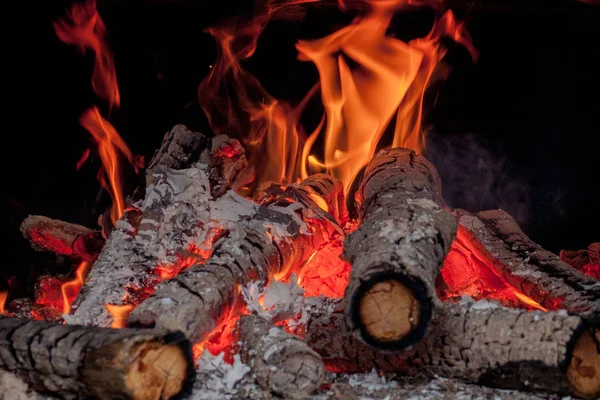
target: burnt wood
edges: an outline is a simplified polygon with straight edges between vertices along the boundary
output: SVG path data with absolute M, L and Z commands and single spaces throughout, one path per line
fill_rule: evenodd
M 250 366 L 257 382 L 265 389 L 288 398 L 304 398 L 318 389 L 324 378 L 325 366 L 320 356 L 303 341 L 297 337 L 274 325 L 262 317 L 255 315 L 245 315 L 239 318 L 237 328 L 239 335 L 239 353 L 243 362 Z
M 181 333 L 162 330 L 141 330 L 125 329 L 119 330 L 71 325 L 11 317 L 0 316 L 0 369 L 13 373 L 38 391 L 67 398 L 79 398 L 86 395 L 101 399 L 112 399 L 116 398 L 139 399 L 175 398 L 190 389 L 194 375 L 194 365 L 190 342 L 185 339 Z
M 525 235 L 513 217 L 502 210 L 492 210 L 471 214 L 463 210 L 456 210 L 460 224 L 467 228 L 478 240 L 481 245 L 477 247 L 491 263 L 498 273 L 506 279 L 510 285 L 516 288 L 549 310 L 563 309 L 590 318 L 600 318 L 600 282 L 567 264 L 556 255 L 544 249 Z
M 435 288 L 435 280 L 457 231 L 457 219 L 441 207 L 441 182 L 435 167 L 422 156 L 407 149 L 398 148 L 379 152 L 368 165 L 358 193 L 360 204 L 360 227 L 345 238 L 344 256 L 352 265 L 349 283 L 345 293 L 345 312 L 348 325 L 363 342 L 382 349 L 397 350 L 413 345 L 424 335 L 433 312 L 434 303 L 439 302 Z
M 334 300 L 313 299 L 305 334 L 306 343 L 321 355 L 329 369 L 341 372 L 369 371 L 374 368 L 380 371 L 392 371 L 415 376 L 425 374 L 458 379 L 473 383 L 502 388 L 570 395 L 593 399 L 600 395 L 600 330 L 580 316 L 570 315 L 564 311 L 546 312 L 504 308 L 496 304 L 485 301 L 474 302 L 465 298 L 457 304 L 446 303 L 437 310 L 430 324 L 435 327 L 412 349 L 394 353 L 379 352 L 357 340 L 345 322 L 340 303 Z

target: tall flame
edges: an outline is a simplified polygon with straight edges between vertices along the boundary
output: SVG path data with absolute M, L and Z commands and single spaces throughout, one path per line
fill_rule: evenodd
M 95 58 L 95 63 L 92 75 L 92 85 L 95 92 L 98 96 L 108 102 L 110 111 L 120 105 L 120 95 L 118 87 L 113 56 L 106 42 L 106 27 L 97 10 L 95 0 L 86 0 L 83 4 L 75 3 L 65 17 L 53 23 L 54 29 L 59 39 L 65 43 L 77 46 L 83 54 L 88 50 L 93 51 Z M 111 217 L 113 224 L 124 212 L 124 199 L 121 180 L 121 165 L 119 161 L 119 153 L 123 154 L 134 167 L 134 158 L 126 144 L 112 125 L 102 117 L 98 108 L 94 106 L 84 112 L 80 119 L 81 125 L 90 132 L 96 142 L 104 170 L 108 179 L 108 183 L 101 170 L 99 177 L 100 183 L 110 193 L 113 203 Z
M 391 121 L 396 117 L 392 146 L 408 147 L 417 152 L 422 152 L 424 143 L 421 127 L 423 99 L 435 68 L 446 53 L 441 44 L 441 38 L 447 36 L 466 46 L 475 58 L 475 52 L 466 33 L 449 10 L 440 18 L 426 37 L 406 43 L 386 34 L 394 14 L 400 8 L 415 3 L 410 0 L 363 1 L 371 9 L 366 15 L 358 17 L 349 25 L 323 38 L 310 41 L 299 41 L 296 46 L 301 60 L 314 62 L 321 81 L 311 89 L 301 103 L 294 108 L 272 98 L 254 77 L 241 66 L 240 62 L 254 54 L 259 36 L 274 10 L 249 22 L 229 21 L 227 25 L 209 29 L 219 45 L 219 55 L 215 66 L 199 87 L 199 100 L 215 132 L 236 135 L 244 140 L 250 154 L 250 161 L 258 165 L 259 179 L 263 182 L 289 183 L 317 172 L 326 172 L 341 180 L 347 193 L 358 173 L 371 159 Z M 325 112 L 323 123 L 306 138 L 299 122 L 306 103 L 320 89 Z M 324 152 L 322 160 L 313 152 L 313 146 L 320 135 L 324 135 Z M 279 7 L 312 1 L 277 1 Z
M 61 288 L 63 300 L 63 314 L 68 314 L 70 310 L 72 304 L 76 298 L 80 290 L 83 285 L 91 264 L 91 262 L 83 261 L 78 267 L 75 273 L 76 277 L 74 279 L 63 284 Z

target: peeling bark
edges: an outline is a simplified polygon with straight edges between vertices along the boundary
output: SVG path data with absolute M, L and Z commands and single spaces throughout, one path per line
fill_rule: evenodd
M 102 399 L 126 398 L 141 399 L 171 398 L 189 389 L 194 375 L 191 345 L 181 334 L 159 330 L 139 330 L 125 329 L 119 330 L 69 325 L 50 322 L 0 316 L 0 369 L 13 373 L 19 377 L 33 389 L 65 398 L 78 398 L 83 395 L 93 396 Z
M 360 227 L 346 238 L 343 255 L 352 265 L 350 281 L 345 294 L 345 312 L 348 325 L 363 342 L 382 349 L 400 349 L 412 345 L 424 335 L 431 317 L 434 304 L 439 302 L 435 289 L 435 281 L 445 257 L 455 236 L 457 227 L 456 219 L 448 212 L 440 208 L 441 201 L 441 182 L 435 167 L 424 158 L 407 149 L 397 149 L 380 151 L 367 167 L 358 195 L 360 202 Z

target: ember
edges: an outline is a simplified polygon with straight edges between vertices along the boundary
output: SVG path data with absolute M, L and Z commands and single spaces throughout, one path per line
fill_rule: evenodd
M 273 98 L 241 64 L 256 53 L 259 37 L 271 19 L 284 19 L 315 2 L 328 7 L 329 1 L 281 1 L 269 3 L 248 21 L 237 18 L 207 29 L 217 43 L 218 58 L 197 93 L 214 135 L 205 136 L 179 124 L 166 134 L 133 195 L 124 201 L 121 158 L 136 166 L 136 158 L 96 105 L 84 112 L 79 121 L 93 137 L 104 168 L 98 178 L 112 197 L 110 233 L 98 252 L 98 231 L 42 217 L 29 217 L 20 229 L 36 248 L 77 259 L 75 276 L 42 275 L 35 286 L 35 301 L 14 301 L 4 307 L 9 292 L 0 292 L 0 313 L 14 309 L 48 321 L 28 321 L 15 317 L 0 317 L 0 355 L 0 367 L 21 376 L 32 388 L 60 396 L 73 394 L 141 399 L 170 398 L 193 390 L 203 395 L 208 384 L 226 392 L 214 396 L 232 397 L 238 383 L 252 378 L 254 392 L 235 392 L 240 399 L 275 395 L 303 399 L 322 389 L 326 369 L 338 373 L 375 370 L 413 375 L 433 374 L 475 384 L 593 398 L 600 393 L 600 331 L 593 321 L 600 313 L 600 283 L 590 276 L 598 255 L 560 253 L 578 267 L 573 268 L 529 239 L 510 215 L 500 210 L 476 212 L 448 208 L 442 197 L 442 181 L 435 166 L 426 159 L 422 127 L 425 95 L 446 52 L 443 39 L 450 39 L 467 49 L 474 60 L 478 56 L 464 27 L 451 11 L 441 12 L 427 36 L 406 43 L 388 34 L 394 15 L 407 8 L 436 2 L 388 1 L 332 2 L 359 15 L 348 25 L 320 39 L 297 41 L 298 59 L 313 62 L 320 78 L 297 105 Z M 120 100 L 113 57 L 106 43 L 106 29 L 93 0 L 87 0 L 54 25 L 59 39 L 95 54 L 92 88 L 113 109 Z M 216 386 L 205 378 L 192 389 L 194 359 L 233 374 Z M 300 118 L 320 90 L 323 112 L 319 126 L 307 136 Z M 63 350 L 74 368 L 59 365 Z M 356 205 L 349 211 L 348 196 L 355 190 Z M 91 350 L 78 345 L 84 334 Z M 382 140 L 393 122 L 393 136 Z

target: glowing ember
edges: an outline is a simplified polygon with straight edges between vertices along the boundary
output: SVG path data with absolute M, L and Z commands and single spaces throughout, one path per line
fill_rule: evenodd
M 95 0 L 86 0 L 84 4 L 75 3 L 66 17 L 54 22 L 54 29 L 59 39 L 65 43 L 77 46 L 82 53 L 91 50 L 95 57 L 95 64 L 92 76 L 92 86 L 97 95 L 108 102 L 109 108 L 118 107 L 120 103 L 120 96 L 117 82 L 113 56 L 106 43 L 106 27 L 97 11 Z M 96 143 L 104 169 L 108 177 L 108 183 L 101 171 L 99 175 L 99 181 L 112 197 L 113 205 L 111 212 L 111 219 L 113 223 L 122 215 L 124 208 L 124 196 L 122 192 L 119 155 L 121 152 L 133 166 L 137 168 L 134 158 L 126 144 L 115 129 L 102 117 L 97 107 L 92 107 L 84 112 L 80 119 L 81 125 L 90 132 Z M 78 170 L 85 161 L 89 155 L 87 150 L 77 164 Z
M 106 309 L 110 313 L 113 318 L 113 322 L 112 322 L 111 327 L 116 329 L 125 328 L 127 320 L 130 313 L 134 307 L 133 305 L 121 305 L 105 304 Z
M 85 261 L 80 264 L 75 273 L 76 277 L 74 279 L 63 284 L 61 287 L 63 302 L 63 314 L 69 314 L 70 308 L 83 284 L 91 266 L 91 263 Z
M 0 291 L 0 314 L 4 314 L 5 312 L 5 305 L 8 295 L 8 291 Z

